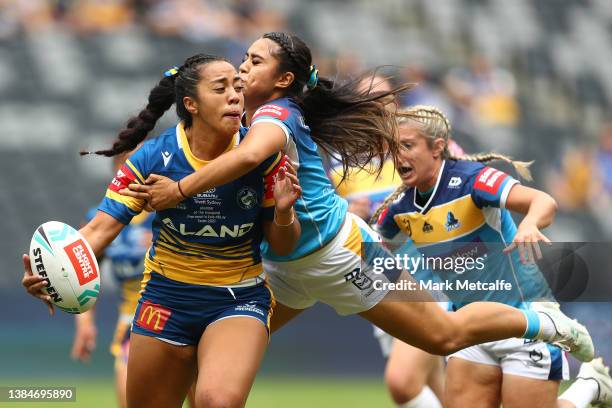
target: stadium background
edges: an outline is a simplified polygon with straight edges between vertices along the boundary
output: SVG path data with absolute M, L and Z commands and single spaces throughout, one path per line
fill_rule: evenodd
M 612 115 L 612 3 L 607 0 L 437 0 L 318 1 L 109 0 L 0 0 L 0 207 L 2 234 L 0 249 L 0 385 L 77 385 L 78 406 L 112 406 L 112 362 L 107 350 L 114 324 L 116 292 L 112 281 L 105 280 L 97 314 L 99 329 L 98 347 L 92 363 L 85 365 L 69 360 L 73 329 L 72 317 L 62 314 L 49 318 L 43 305 L 26 296 L 19 284 L 22 273 L 20 254 L 27 249 L 33 229 L 44 221 L 56 219 L 78 226 L 87 208 L 98 203 L 111 176 L 110 160 L 96 157 L 79 158 L 78 151 L 108 146 L 129 115 L 138 111 L 163 71 L 200 51 L 225 55 L 238 64 L 249 42 L 268 30 L 285 30 L 297 33 L 310 44 L 322 75 L 342 80 L 379 64 L 392 64 L 382 72 L 419 84 L 402 102 L 435 104 L 447 112 L 454 126 L 454 137 L 469 152 L 493 149 L 524 160 L 534 160 L 534 185 L 553 194 L 560 204 L 556 223 L 547 233 L 555 241 L 609 241 L 612 236 Z M 356 318 L 338 318 L 328 307 L 316 307 L 274 336 L 251 399 L 252 406 L 391 406 L 382 383 L 383 361 L 368 324 Z M 612 362 L 610 303 L 564 305 L 565 309 L 588 325 L 602 354 Z M 168 113 L 155 131 L 171 125 L 176 117 Z

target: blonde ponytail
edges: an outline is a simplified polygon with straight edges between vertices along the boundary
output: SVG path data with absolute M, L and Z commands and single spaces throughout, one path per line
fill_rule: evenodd
M 369 223 L 371 224 L 375 224 L 378 218 L 383 211 L 404 192 L 408 188 L 402 184 L 392 193 L 388 196 L 384 200 L 371 217 Z

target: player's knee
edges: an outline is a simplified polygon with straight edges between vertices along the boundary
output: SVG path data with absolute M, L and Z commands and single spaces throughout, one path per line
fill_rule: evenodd
M 423 383 L 405 370 L 407 372 L 400 373 L 394 370 L 387 370 L 385 373 L 385 381 L 390 394 L 395 404 L 402 405 L 418 396 L 423 387 Z
M 205 389 L 196 391 L 196 407 L 201 408 L 235 408 L 244 406 L 243 396 L 238 393 L 225 389 Z

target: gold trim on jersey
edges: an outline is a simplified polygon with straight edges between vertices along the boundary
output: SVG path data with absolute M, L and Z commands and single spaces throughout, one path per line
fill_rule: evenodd
M 180 122 L 177 126 L 177 130 L 180 142 L 181 147 L 185 156 L 187 160 L 194 170 L 198 170 L 210 162 L 210 161 L 200 159 L 195 156 L 191 151 L 183 122 Z M 223 153 L 225 153 L 233 149 L 237 144 L 239 135 L 237 132 L 232 138 Z
M 470 195 L 466 195 L 452 201 L 431 208 L 424 214 L 417 212 L 403 213 L 394 215 L 394 219 L 399 228 L 417 244 L 437 243 L 447 241 L 474 231 L 485 223 L 485 219 L 482 210 L 475 205 Z M 448 212 L 451 212 L 458 223 L 448 228 L 446 225 Z
M 135 180 L 140 184 L 145 184 L 145 179 L 133 163 L 128 159 L 125 163 L 132 171 L 137 178 L 139 180 Z
M 115 192 L 107 188 L 105 196 L 110 199 L 123 205 L 124 205 L 133 211 L 140 213 L 144 209 L 145 201 L 143 200 L 123 195 Z
M 145 270 L 142 288 L 144 289 L 150 277 L 150 273 L 154 271 L 170 279 L 187 284 L 219 286 L 235 284 L 244 280 L 256 277 L 263 273 L 263 268 L 262 263 L 253 264 L 253 259 L 246 259 L 242 262 L 234 260 L 223 260 L 199 259 L 194 257 L 182 258 L 175 253 L 167 250 L 158 246 L 153 260 L 148 254 L 145 260 Z
M 363 237 L 362 236 L 361 231 L 358 225 L 355 221 L 351 219 L 351 229 L 346 240 L 345 241 L 343 247 L 353 252 L 358 256 L 361 257 L 361 245 L 363 241 Z

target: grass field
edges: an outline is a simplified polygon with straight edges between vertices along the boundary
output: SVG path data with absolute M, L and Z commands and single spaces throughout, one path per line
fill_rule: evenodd
M 247 403 L 247 408 L 310 408 L 315 407 L 328 408 L 342 408 L 346 407 L 355 408 L 390 408 L 394 406 L 387 395 L 381 378 L 363 379 L 315 378 L 290 378 L 262 377 L 257 380 Z M 112 381 L 109 377 L 96 381 L 82 381 L 67 378 L 61 381 L 48 382 L 28 381 L 3 381 L 0 385 L 5 386 L 13 385 L 22 387 L 26 384 L 44 386 L 76 386 L 77 401 L 60 403 L 0 403 L 0 407 L 21 407 L 36 408 L 40 407 L 93 408 L 109 408 L 117 406 Z M 563 383 L 561 389 L 565 389 L 570 383 Z
M 363 379 L 341 380 L 337 378 L 324 379 L 316 379 L 308 378 L 300 379 L 294 377 L 290 379 L 269 377 L 261 377 L 257 381 L 250 395 L 247 407 L 252 408 L 269 408 L 282 407 L 301 408 L 324 407 L 377 407 L 384 408 L 393 406 L 387 396 L 382 379 Z M 46 386 L 76 386 L 77 401 L 60 403 L 4 403 L 0 402 L 0 407 L 32 407 L 103 408 L 115 407 L 116 403 L 112 380 L 108 377 L 97 381 L 81 381 L 74 379 L 66 379 L 61 381 L 45 382 L 21 380 L 2 381 L 2 386 L 24 386 L 24 384 Z

